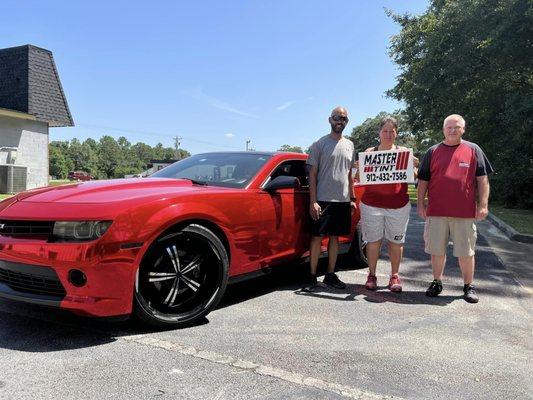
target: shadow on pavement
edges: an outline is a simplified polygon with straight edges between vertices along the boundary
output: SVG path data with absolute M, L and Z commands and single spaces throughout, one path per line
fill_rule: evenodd
M 393 293 L 389 291 L 364 291 L 364 300 L 373 303 L 383 303 L 387 302 L 410 305 L 418 305 L 422 304 L 440 306 L 446 306 L 456 300 L 462 300 L 464 296 L 458 296 L 440 295 L 436 297 L 430 297 L 426 296 L 424 291 L 405 291 L 405 290 L 400 293 Z
M 347 284 L 346 289 L 342 290 L 329 288 L 324 285 L 320 285 L 315 291 L 309 292 L 299 289 L 294 292 L 297 295 L 312 297 L 326 300 L 349 301 L 357 301 L 356 297 L 362 295 L 364 300 L 373 303 L 383 303 L 388 302 L 392 303 L 417 305 L 424 304 L 428 305 L 445 306 L 458 299 L 462 299 L 462 296 L 449 296 L 443 295 L 432 298 L 426 296 L 424 291 L 403 291 L 400 293 L 393 293 L 384 287 L 380 288 L 376 291 L 367 290 L 364 285 L 356 284 Z

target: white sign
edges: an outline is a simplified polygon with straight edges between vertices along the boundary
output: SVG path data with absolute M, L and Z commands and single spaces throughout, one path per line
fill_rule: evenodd
M 412 149 L 406 149 L 404 150 L 376 151 L 368 152 L 359 152 L 359 179 L 361 185 L 396 183 L 414 183 L 413 158 L 413 154 Z

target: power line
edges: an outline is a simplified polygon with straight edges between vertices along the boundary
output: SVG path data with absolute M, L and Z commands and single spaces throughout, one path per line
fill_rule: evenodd
M 122 132 L 127 133 L 139 134 L 153 136 L 163 137 L 169 140 L 169 135 L 159 133 L 155 132 L 151 132 L 138 130 L 128 129 L 114 127 L 97 125 L 89 124 L 77 124 L 77 126 L 85 128 L 99 129 L 103 129 Z M 189 137 L 185 136 L 179 136 L 180 142 L 181 144 L 181 139 L 201 144 L 219 147 L 240 150 L 240 147 L 223 144 L 216 143 L 214 142 L 204 141 Z M 176 139 L 176 137 L 173 138 Z

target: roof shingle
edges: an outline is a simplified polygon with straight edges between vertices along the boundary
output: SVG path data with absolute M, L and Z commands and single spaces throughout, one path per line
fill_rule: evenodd
M 73 126 L 74 124 L 60 81 L 51 51 L 30 45 L 5 49 L 0 49 L 0 107 L 27 113 L 35 116 L 37 120 L 48 122 L 51 127 Z

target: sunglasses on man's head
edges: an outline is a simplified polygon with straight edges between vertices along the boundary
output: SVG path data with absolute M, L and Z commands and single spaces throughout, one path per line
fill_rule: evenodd
M 348 117 L 339 115 L 332 115 L 331 117 L 333 121 L 337 122 L 341 121 L 343 122 L 347 122 L 349 121 Z

